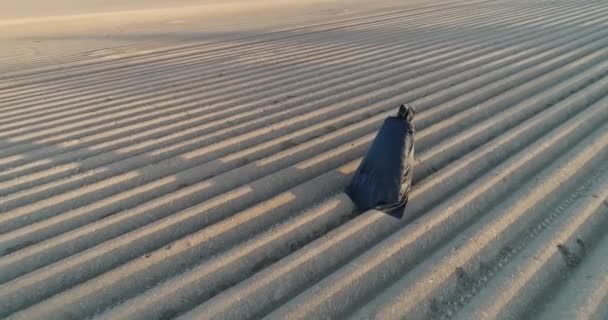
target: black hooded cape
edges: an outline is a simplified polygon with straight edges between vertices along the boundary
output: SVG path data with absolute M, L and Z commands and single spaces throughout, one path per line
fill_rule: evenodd
M 395 216 L 401 217 L 408 199 L 413 172 L 414 152 L 414 127 L 412 123 L 415 113 L 414 109 L 410 106 L 402 105 L 396 117 L 389 117 L 384 122 L 367 153 L 360 164 L 346 192 L 360 210 L 365 211 L 371 209 L 376 209 Z

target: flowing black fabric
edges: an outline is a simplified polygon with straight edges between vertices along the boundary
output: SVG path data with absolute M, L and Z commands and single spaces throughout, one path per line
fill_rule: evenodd
M 365 211 L 371 209 L 376 209 L 392 215 L 401 216 L 407 202 L 412 180 L 414 156 L 414 128 L 412 122 L 415 112 L 411 106 L 401 105 L 397 117 L 390 117 L 385 120 L 366 155 L 363 159 L 346 191 L 349 196 L 355 203 L 360 210 Z

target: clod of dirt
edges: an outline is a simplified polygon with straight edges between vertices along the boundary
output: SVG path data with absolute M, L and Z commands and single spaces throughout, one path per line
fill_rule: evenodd
M 577 266 L 580 262 L 580 257 L 579 257 L 575 254 L 566 246 L 562 244 L 558 244 L 557 247 L 558 249 L 565 261 L 567 266 L 570 268 L 573 268 Z

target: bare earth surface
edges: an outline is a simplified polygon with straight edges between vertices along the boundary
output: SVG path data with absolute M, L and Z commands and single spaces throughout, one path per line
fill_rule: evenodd
M 0 319 L 258 319 L 311 319 L 334 318 L 379 319 L 608 319 L 608 3 L 604 1 L 316 0 L 304 1 L 270 0 L 197 1 L 193 0 L 79 1 L 0 0 Z M 417 109 L 416 160 L 413 191 L 402 221 L 376 211 L 359 212 L 343 191 L 383 119 L 407 101 Z

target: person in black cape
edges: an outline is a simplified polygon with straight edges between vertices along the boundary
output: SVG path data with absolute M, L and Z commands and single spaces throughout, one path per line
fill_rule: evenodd
M 358 168 L 346 192 L 360 210 L 364 211 L 375 209 L 400 218 L 407 202 L 412 180 L 414 157 L 414 135 L 415 129 L 412 123 L 415 113 L 414 108 L 408 105 L 401 105 L 396 117 L 387 117 Z

